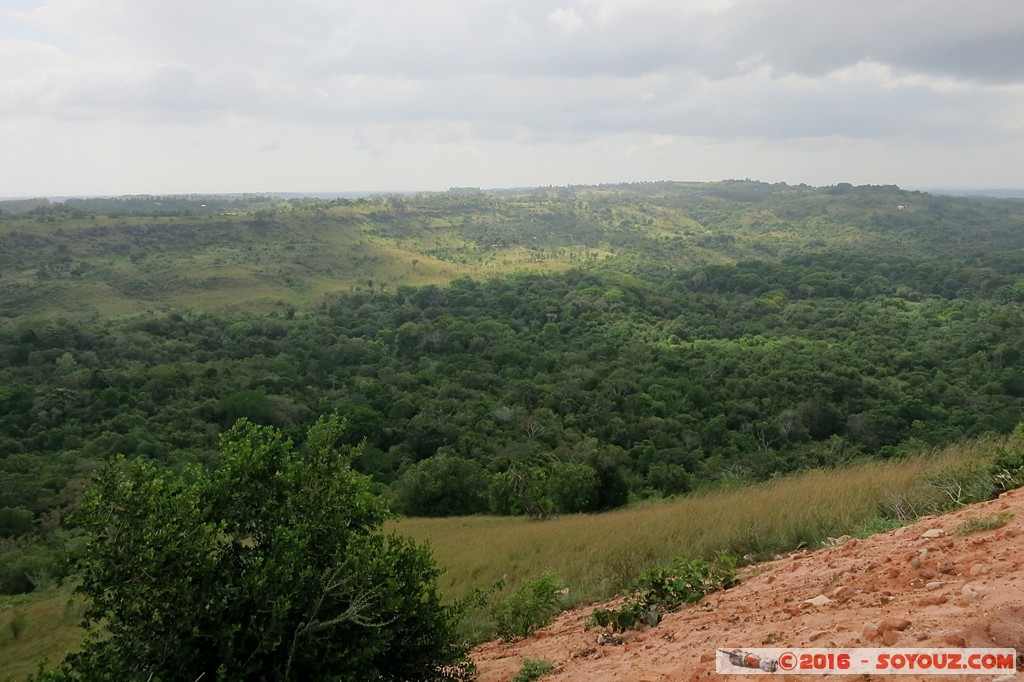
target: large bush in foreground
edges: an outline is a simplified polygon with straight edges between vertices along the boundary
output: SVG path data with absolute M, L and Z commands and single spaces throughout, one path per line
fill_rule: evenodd
M 70 656 L 58 674 L 65 679 L 106 680 L 394 680 L 443 679 L 457 676 L 463 651 L 456 643 L 454 613 L 440 604 L 434 582 L 439 573 L 427 548 L 379 530 L 388 512 L 368 488 L 366 479 L 350 469 L 350 455 L 334 447 L 342 426 L 335 417 L 314 424 L 303 447 L 297 448 L 276 430 L 241 420 L 222 437 L 220 466 L 212 470 L 192 469 L 178 476 L 140 460 L 115 459 L 99 472 L 84 505 L 82 520 L 94 536 L 83 564 L 81 590 L 91 601 L 86 617 L 94 632 L 81 653 Z

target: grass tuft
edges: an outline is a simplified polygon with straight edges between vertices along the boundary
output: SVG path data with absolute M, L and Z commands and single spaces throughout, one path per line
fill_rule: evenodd
M 959 535 L 968 535 L 973 533 L 992 530 L 1000 528 L 1007 524 L 1014 517 L 1014 513 L 1008 511 L 995 515 L 980 517 L 972 517 L 967 519 L 957 526 L 954 532 Z

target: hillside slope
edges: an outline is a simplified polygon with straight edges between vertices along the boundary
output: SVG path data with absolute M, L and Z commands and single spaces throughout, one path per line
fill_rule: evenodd
M 708 680 L 716 677 L 714 655 L 716 648 L 765 647 L 1012 647 L 1024 653 L 1024 542 L 1024 490 L 1018 488 L 994 500 L 941 516 L 924 518 L 904 528 L 816 552 L 802 551 L 743 570 L 739 585 L 665 617 L 658 627 L 628 632 L 623 645 L 597 644 L 598 631 L 584 628 L 592 607 L 565 613 L 531 639 L 510 643 L 488 642 L 476 648 L 472 655 L 481 671 L 480 682 L 509 681 L 520 669 L 524 658 L 545 659 L 555 664 L 555 671 L 543 679 L 552 681 L 591 680 Z M 1013 514 L 1003 528 L 960 535 L 955 530 L 967 520 Z M 910 625 L 901 631 L 881 626 L 888 619 L 905 619 Z M 820 595 L 830 596 L 834 603 L 815 607 L 804 602 Z

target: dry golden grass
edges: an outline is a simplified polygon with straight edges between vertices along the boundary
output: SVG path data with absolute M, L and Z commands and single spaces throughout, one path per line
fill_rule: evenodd
M 476 587 L 486 587 L 500 578 L 510 585 L 550 569 L 570 586 L 576 602 L 605 598 L 627 586 L 645 567 L 668 563 L 675 557 L 707 557 L 723 551 L 738 555 L 753 554 L 761 558 L 796 548 L 802 541 L 816 547 L 827 537 L 848 533 L 876 524 L 881 517 L 937 511 L 943 502 L 943 491 L 925 483 L 930 476 L 990 458 L 995 441 L 978 441 L 899 461 L 869 462 L 835 470 L 812 471 L 746 487 L 704 493 L 603 514 L 563 516 L 540 522 L 517 518 L 475 517 L 440 519 L 405 519 L 396 524 L 397 532 L 430 542 L 439 564 L 446 570 L 439 583 L 446 596 L 453 599 Z
M 45 657 L 49 660 L 47 668 L 53 668 L 70 652 L 77 650 L 84 636 L 84 632 L 79 626 L 83 612 L 83 602 L 71 599 L 71 590 L 61 589 L 43 594 L 4 598 L 0 603 L 0 680 L 23 680 L 31 673 L 35 672 L 38 661 Z M 17 618 L 21 621 L 21 628 L 12 628 L 12 622 Z M 20 631 L 14 636 L 15 629 Z

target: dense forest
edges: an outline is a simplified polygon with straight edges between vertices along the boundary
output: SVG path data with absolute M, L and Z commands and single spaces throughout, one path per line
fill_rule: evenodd
M 455 190 L 445 193 L 325 201 L 266 197 L 136 197 L 124 199 L 0 202 L 0 592 L 23 592 L 62 578 L 81 538 L 72 516 L 91 471 L 117 453 L 174 467 L 215 461 L 219 435 L 241 418 L 280 428 L 298 443 L 318 416 L 338 412 L 349 444 L 363 443 L 357 464 L 396 510 L 409 515 L 520 514 L 535 516 L 611 509 L 635 499 L 676 495 L 707 486 L 844 463 L 863 456 L 890 457 L 987 433 L 1008 433 L 1024 416 L 1024 201 L 941 197 L 885 187 L 800 187 L 738 181 L 710 184 L 666 183 L 505 191 Z

